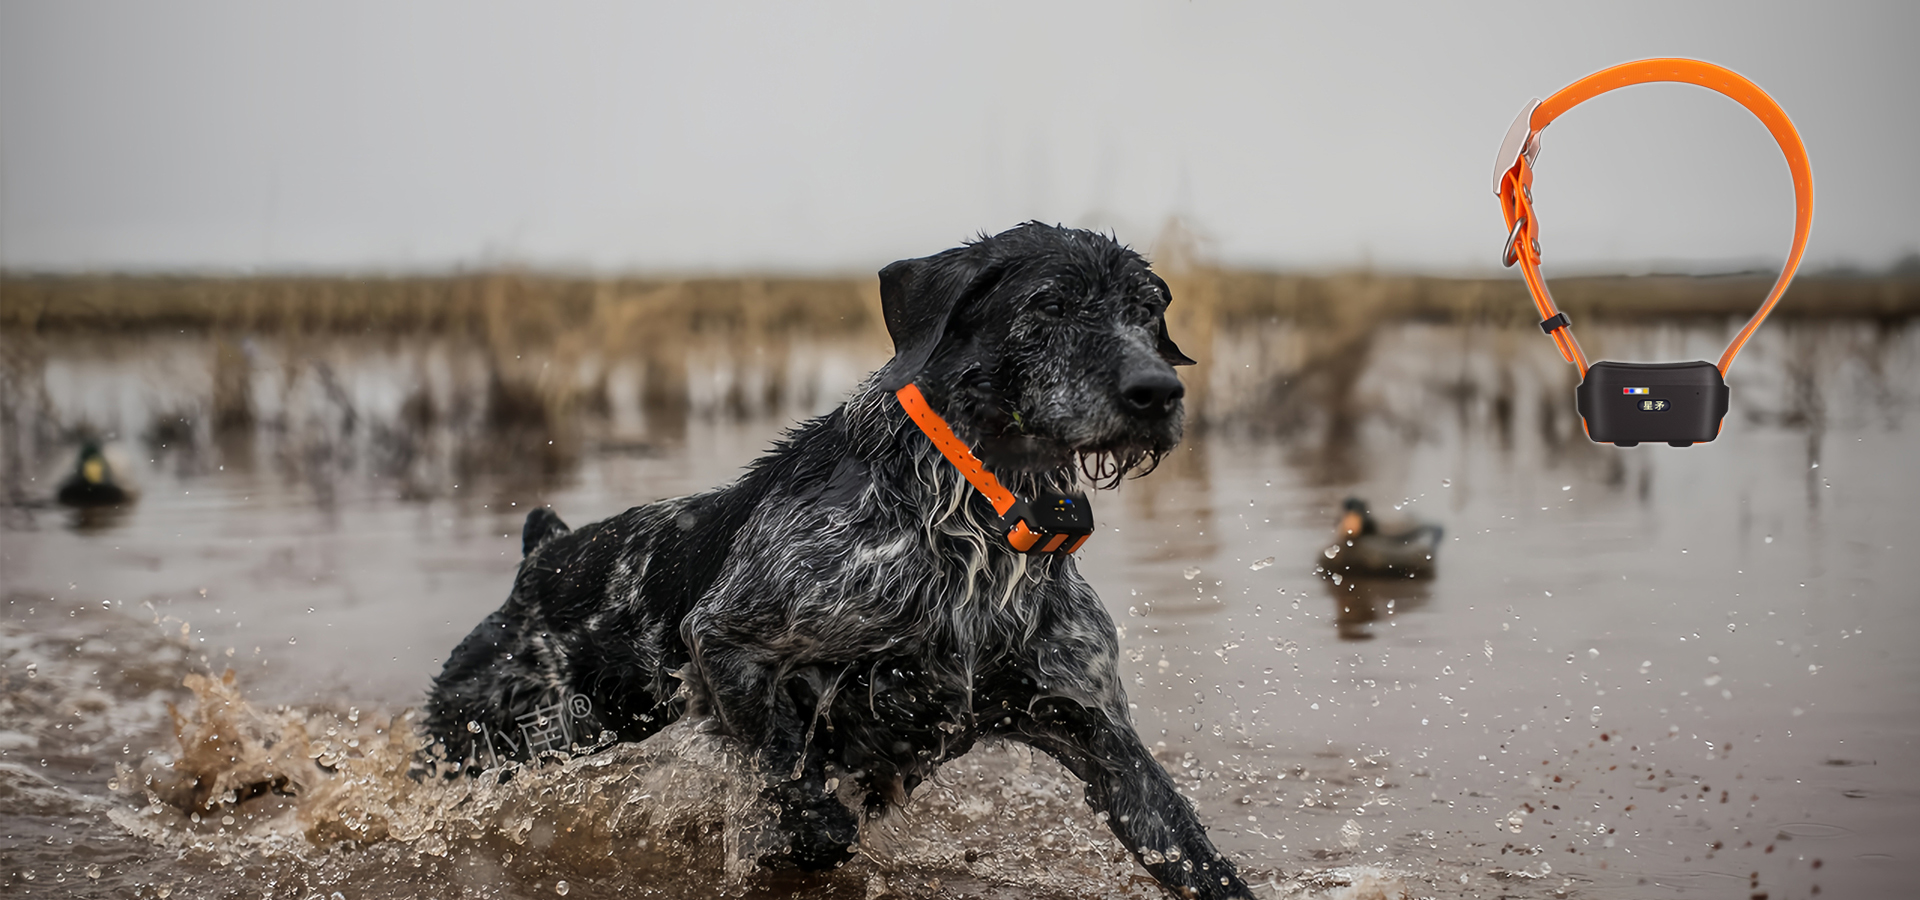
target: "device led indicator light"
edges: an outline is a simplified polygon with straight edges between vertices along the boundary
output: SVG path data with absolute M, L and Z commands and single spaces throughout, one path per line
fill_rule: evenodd
M 1622 390 L 1624 395 L 1642 395 L 1650 393 L 1650 388 L 1646 387 L 1624 387 Z

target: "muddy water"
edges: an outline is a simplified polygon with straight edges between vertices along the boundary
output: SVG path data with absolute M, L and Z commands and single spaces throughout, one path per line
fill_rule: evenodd
M 1081 562 L 1124 630 L 1123 663 L 1138 726 L 1264 897 L 1894 897 L 1919 859 L 1920 607 L 1920 328 L 1849 321 L 1771 323 L 1741 358 L 1723 437 L 1695 449 L 1598 447 L 1583 440 L 1571 407 L 1572 375 L 1535 331 L 1401 322 L 1365 332 L 1276 321 L 1217 329 L 1198 371 L 1193 436 L 1157 473 L 1095 500 L 1101 529 Z M 449 648 L 504 597 L 526 508 L 549 503 L 572 523 L 728 480 L 793 418 L 824 411 L 886 352 L 871 336 L 688 340 L 665 359 L 488 349 L 463 339 L 151 335 L 8 338 L 0 417 L 6 503 L 0 527 L 0 882 L 8 896 L 283 897 L 1060 897 L 1157 896 L 1048 758 L 992 746 L 951 765 L 901 816 L 869 828 L 861 860 L 825 877 L 770 876 L 741 861 L 758 819 L 732 747 L 691 727 L 496 780 L 422 785 L 407 777 L 412 710 Z M 1445 537 L 1432 579 L 1330 579 L 1317 572 L 1346 496 L 1366 497 L 1379 513 L 1442 523 Z M 1717 323 L 1585 328 L 1588 347 L 1616 360 L 1712 358 L 1732 326 Z M 82 438 L 98 435 L 138 500 L 119 509 L 76 512 L 50 502 Z

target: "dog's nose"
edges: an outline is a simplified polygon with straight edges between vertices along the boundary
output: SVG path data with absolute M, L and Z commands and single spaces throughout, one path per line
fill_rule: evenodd
M 1173 404 L 1184 396 L 1184 387 L 1173 371 L 1143 368 L 1131 371 L 1123 377 L 1120 387 L 1121 395 L 1127 409 L 1133 414 L 1143 416 L 1163 416 L 1170 412 Z

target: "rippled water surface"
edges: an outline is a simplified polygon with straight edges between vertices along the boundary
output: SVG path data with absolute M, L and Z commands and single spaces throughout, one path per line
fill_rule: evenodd
M 1718 442 L 1687 449 L 1590 445 L 1572 411 L 1573 375 L 1536 331 L 1402 322 L 1367 330 L 1272 321 L 1217 328 L 1197 345 L 1191 437 L 1155 474 L 1094 499 L 1100 528 L 1080 562 L 1123 628 L 1123 664 L 1138 726 L 1263 896 L 1430 897 L 1895 896 L 1920 858 L 1920 666 L 1913 648 L 1920 633 L 1920 329 L 1867 322 L 1773 322 L 1733 372 L 1733 411 Z M 899 816 L 868 829 L 862 859 L 826 877 L 758 874 L 733 852 L 756 816 L 735 749 L 693 727 L 495 780 L 422 785 L 407 777 L 413 710 L 450 648 L 505 597 L 527 508 L 549 503 L 572 524 L 728 480 L 792 419 L 825 411 L 887 352 L 871 333 L 705 338 L 624 354 L 458 338 L 235 335 L 8 336 L 1 420 L 6 504 L 0 530 L 0 884 L 10 896 L 583 897 L 1159 897 L 1051 760 L 1014 747 L 987 747 L 949 767 Z M 1346 496 L 1366 497 L 1380 514 L 1440 522 L 1446 534 L 1432 579 L 1328 579 L 1315 572 Z M 1615 360 L 1713 358 L 1728 324 L 1586 327 L 1588 348 Z M 70 511 L 51 502 L 85 437 L 98 436 L 139 498 L 118 510 Z

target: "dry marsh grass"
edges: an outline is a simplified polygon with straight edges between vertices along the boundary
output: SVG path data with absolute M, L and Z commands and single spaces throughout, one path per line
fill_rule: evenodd
M 388 461 L 410 497 L 480 477 L 561 479 L 589 452 L 651 453 L 682 443 L 692 423 L 722 418 L 812 415 L 890 352 L 874 278 L 596 279 L 511 273 L 381 279 L 0 276 L 0 480 L 32 473 L 7 461 L 65 455 L 80 437 L 117 429 L 159 446 L 271 446 L 293 471 L 352 465 L 352 446 Z M 1518 281 L 1365 274 L 1282 275 L 1183 264 L 1179 252 L 1154 253 L 1177 299 L 1169 314 L 1169 330 L 1201 363 L 1185 374 L 1193 430 L 1223 425 L 1266 433 L 1323 431 L 1328 437 L 1306 452 L 1321 480 L 1351 477 L 1354 446 L 1373 400 L 1354 394 L 1395 320 L 1493 326 L 1496 357 L 1547 345 L 1534 331 L 1532 306 Z M 1694 320 L 1731 331 L 1765 292 L 1769 279 L 1757 277 L 1561 279 L 1555 292 L 1577 323 Z M 1920 311 L 1920 277 L 1806 279 L 1799 281 L 1775 314 L 1783 320 L 1827 318 L 1895 324 Z M 114 362 L 138 359 L 147 412 L 120 422 L 112 389 L 62 409 L 49 394 L 49 373 L 58 368 L 115 385 Z M 1511 423 L 1513 382 L 1507 378 L 1491 389 L 1496 422 Z M 1179 453 L 1167 464 L 1198 478 L 1203 459 Z M 1432 386 L 1446 396 L 1476 389 L 1464 381 Z
M 58 331 L 137 331 L 167 327 L 225 332 L 398 333 L 464 333 L 514 343 L 547 343 L 573 335 L 623 348 L 710 334 L 750 335 L 883 333 L 874 278 L 787 278 L 601 279 L 510 272 L 451 276 L 377 278 L 0 275 L 0 328 L 13 335 Z M 1532 320 L 1532 309 L 1517 278 L 1478 279 L 1360 273 L 1297 275 L 1177 265 L 1165 267 L 1176 295 L 1175 322 L 1200 328 L 1275 317 L 1330 324 L 1356 317 L 1518 323 Z M 1565 278 L 1554 281 L 1555 298 L 1575 319 L 1743 315 L 1755 307 L 1771 281 L 1765 275 Z M 1780 317 L 1905 318 L 1920 310 L 1920 277 L 1801 277 L 1775 312 Z
M 599 402 L 601 377 L 568 370 L 626 358 L 642 366 L 648 408 L 670 410 L 687 402 L 687 354 L 709 344 L 749 351 L 777 364 L 795 338 L 826 338 L 868 347 L 883 358 L 888 344 L 874 277 L 593 278 L 510 271 L 461 275 L 377 278 L 310 276 L 229 277 L 0 274 L 0 333 L 10 358 L 32 353 L 36 336 L 186 332 L 211 335 L 225 346 L 249 333 L 293 341 L 327 337 L 441 335 L 483 345 L 490 357 L 496 418 L 552 421 Z M 1217 331 L 1262 322 L 1287 320 L 1319 330 L 1331 347 L 1361 347 L 1379 322 L 1400 319 L 1524 326 L 1536 316 L 1518 278 L 1449 278 L 1357 272 L 1311 275 L 1232 270 L 1199 263 L 1190 238 L 1175 228 L 1160 240 L 1153 256 L 1176 295 L 1168 324 L 1178 340 L 1192 348 L 1212 347 Z M 1569 278 L 1554 281 L 1555 297 L 1576 322 L 1611 319 L 1745 316 L 1772 283 L 1769 275 Z M 1775 311 L 1779 318 L 1844 317 L 1898 320 L 1920 312 L 1920 276 L 1802 277 Z

